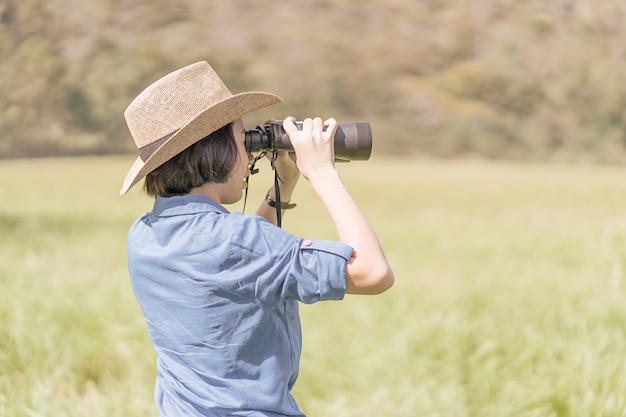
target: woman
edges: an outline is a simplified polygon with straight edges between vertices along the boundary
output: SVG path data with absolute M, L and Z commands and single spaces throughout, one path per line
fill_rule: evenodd
M 246 150 L 243 115 L 282 100 L 273 94 L 254 92 L 232 95 L 207 62 L 200 62 L 170 73 L 145 89 L 128 107 L 124 116 L 140 153 L 121 188 L 122 195 L 145 176 L 145 191 L 156 198 L 153 210 L 139 218 L 131 227 L 127 241 L 128 265 L 133 289 L 143 313 L 157 358 L 156 402 L 162 416 L 303 416 L 290 392 L 297 378 L 301 343 L 298 303 L 342 299 L 345 294 L 378 294 L 392 286 L 394 277 L 373 229 L 344 186 L 334 166 L 333 139 L 337 126 L 336 120 L 305 119 L 299 131 L 292 116 L 282 122 L 295 151 L 296 161 L 283 152 L 276 161 L 281 200 L 288 201 L 301 174 L 308 180 L 330 214 L 339 236 L 339 242 L 301 239 L 276 226 L 276 190 L 272 187 L 255 215 L 228 212 L 223 206 L 241 200 L 252 157 Z

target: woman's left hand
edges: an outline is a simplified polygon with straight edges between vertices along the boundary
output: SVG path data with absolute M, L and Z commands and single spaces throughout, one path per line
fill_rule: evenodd
M 296 163 L 296 157 L 294 151 L 279 151 L 275 160 L 274 165 L 277 171 L 279 177 L 283 184 L 292 186 L 296 184 L 300 176 L 300 172 Z M 281 121 L 274 119 L 270 119 L 265 122 L 267 124 Z M 272 155 L 268 153 L 267 157 L 271 160 Z
M 300 176 L 300 173 L 296 163 L 295 153 L 288 151 L 282 151 L 277 153 L 278 154 L 276 159 L 274 163 L 275 168 L 281 181 L 285 184 L 295 184 L 298 180 Z

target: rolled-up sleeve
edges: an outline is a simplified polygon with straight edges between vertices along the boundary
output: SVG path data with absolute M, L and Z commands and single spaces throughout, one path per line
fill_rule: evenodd
M 290 247 L 285 251 L 274 254 L 266 269 L 262 270 L 256 281 L 257 295 L 264 302 L 277 303 L 288 300 L 294 300 L 308 304 L 326 300 L 341 300 L 345 296 L 346 288 L 346 265 L 351 256 L 353 249 L 344 243 L 338 242 L 319 240 L 295 239 Z
M 236 245 L 238 254 L 244 253 L 244 269 L 255 275 L 256 296 L 264 302 L 277 303 L 287 300 L 295 300 L 309 304 L 325 300 L 340 300 L 345 296 L 346 286 L 346 265 L 353 253 L 353 248 L 343 242 L 298 238 L 281 229 L 264 221 L 254 221 L 254 216 L 249 216 L 245 222 L 245 232 L 237 233 Z
M 305 303 L 311 303 L 324 300 L 339 300 L 344 297 L 346 289 L 346 279 L 345 274 L 346 264 L 352 256 L 353 248 L 341 242 L 301 239 L 299 243 L 299 262 L 302 266 L 301 270 L 297 266 L 297 262 L 291 270 L 291 274 L 286 278 L 297 283 L 302 280 L 306 280 L 308 275 L 310 280 L 316 283 L 318 290 L 309 294 L 301 293 L 295 298 Z M 298 280 L 297 273 L 302 273 L 303 277 Z

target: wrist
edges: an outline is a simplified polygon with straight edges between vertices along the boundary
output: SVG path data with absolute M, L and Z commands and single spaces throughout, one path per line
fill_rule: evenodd
M 279 187 L 278 191 L 278 195 L 280 199 L 281 203 L 289 203 L 292 197 L 293 192 L 295 189 L 295 184 L 286 184 L 280 181 L 279 182 L 278 187 Z M 276 202 L 277 198 L 276 186 L 271 186 L 268 190 L 265 199 L 267 203 L 270 199 Z
M 297 204 L 293 203 L 290 203 L 290 198 L 286 200 L 283 197 L 281 193 L 281 197 L 280 206 L 283 210 L 295 208 Z M 269 192 L 266 195 L 265 200 L 268 205 L 273 208 L 277 208 L 278 202 L 271 195 L 271 191 L 267 191 Z
M 307 178 L 309 182 L 313 188 L 322 187 L 330 183 L 341 181 L 338 171 L 332 166 L 330 167 L 316 170 Z
M 281 201 L 286 201 L 290 200 L 293 193 L 297 184 L 297 179 L 294 181 L 284 181 L 280 176 L 277 184 L 280 197 Z M 275 190 L 276 184 L 275 186 L 270 187 L 267 193 L 272 199 L 276 199 L 276 188 Z

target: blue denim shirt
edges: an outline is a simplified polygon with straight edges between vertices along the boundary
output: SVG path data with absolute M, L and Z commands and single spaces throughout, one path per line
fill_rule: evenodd
M 354 249 L 340 242 L 300 239 L 271 224 L 259 216 L 231 213 L 205 196 L 190 195 L 156 199 L 153 211 L 140 217 L 130 229 L 127 244 L 128 265 L 133 289 L 146 321 L 151 341 L 157 356 L 157 377 L 155 387 L 155 400 L 162 416 L 303 416 L 290 393 L 298 374 L 302 339 L 297 302 L 312 303 L 319 301 L 342 299 L 345 293 L 345 267 Z

